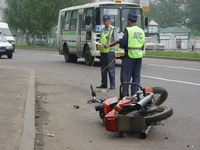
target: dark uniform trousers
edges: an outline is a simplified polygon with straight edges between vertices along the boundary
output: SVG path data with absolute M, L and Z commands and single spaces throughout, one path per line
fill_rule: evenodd
M 132 76 L 132 80 L 131 82 L 135 83 L 140 84 L 140 74 L 142 63 L 142 58 L 140 58 L 134 59 L 129 57 L 127 53 L 122 60 L 121 75 L 121 83 L 126 82 L 130 82 Z M 128 95 L 129 91 L 129 87 L 128 85 L 124 85 L 122 88 L 124 95 Z M 131 86 L 131 95 L 133 95 L 140 89 L 137 86 Z
M 115 87 L 115 61 L 113 61 L 115 58 L 115 52 L 109 52 L 107 53 L 101 53 L 101 59 L 100 57 L 101 63 L 101 68 L 102 84 L 103 86 L 107 87 L 108 77 L 109 74 L 110 83 L 110 87 Z M 109 63 L 110 65 L 108 68 Z

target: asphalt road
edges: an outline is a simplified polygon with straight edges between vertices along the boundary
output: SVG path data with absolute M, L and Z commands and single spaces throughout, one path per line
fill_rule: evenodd
M 200 91 L 200 63 L 198 62 L 155 59 L 144 58 L 142 70 L 142 86 L 158 86 L 166 88 L 169 93 L 169 99 L 163 104 L 174 108 L 174 115 L 169 119 L 162 122 L 162 125 L 154 126 L 149 137 L 145 140 L 139 139 L 138 135 L 133 133 L 128 133 L 124 139 L 119 138 L 117 133 L 113 133 L 105 131 L 104 127 L 96 112 L 94 110 L 94 105 L 88 105 L 87 100 L 91 98 L 89 85 L 91 84 L 95 86 L 100 84 L 100 71 L 99 62 L 96 62 L 94 67 L 87 67 L 82 59 L 75 64 L 71 63 L 65 63 L 63 56 L 59 56 L 57 51 L 17 49 L 12 60 L 4 59 L 0 59 L 0 66 L 16 66 L 34 69 L 36 72 L 36 89 L 37 93 L 36 102 L 36 127 L 37 131 L 36 150 L 62 150 L 66 149 L 75 150 L 87 150 L 91 149 L 100 150 L 104 149 L 108 150 L 112 150 L 116 149 L 121 150 L 139 149 L 144 150 L 185 150 L 189 149 L 200 150 L 200 99 L 199 95 Z M 98 97 L 101 98 L 118 95 L 118 89 L 105 93 L 98 93 Z M 116 79 L 117 85 L 119 87 L 120 61 L 117 61 L 116 72 Z M 80 109 L 74 109 L 74 105 L 79 105 Z M 46 136 L 46 134 L 53 134 L 53 137 Z

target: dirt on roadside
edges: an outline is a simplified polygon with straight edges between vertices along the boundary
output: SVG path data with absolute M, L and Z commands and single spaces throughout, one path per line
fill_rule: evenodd
M 47 104 L 47 94 L 45 93 L 40 92 L 39 89 L 39 87 L 42 85 L 38 82 L 36 82 L 36 90 L 35 107 L 35 127 L 36 131 L 35 140 L 35 150 L 43 150 L 43 137 L 46 136 L 44 132 L 43 134 L 43 128 L 49 124 L 47 122 L 48 114 L 45 110 L 43 106 L 46 102 Z

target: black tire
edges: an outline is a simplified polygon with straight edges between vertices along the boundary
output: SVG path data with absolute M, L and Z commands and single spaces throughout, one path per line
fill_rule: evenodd
M 12 59 L 13 58 L 13 54 L 9 54 L 7 55 L 8 59 Z
M 165 120 L 166 119 L 172 116 L 173 114 L 173 109 L 169 107 L 162 106 L 158 106 L 158 107 L 157 111 L 154 112 L 145 116 L 144 115 L 145 121 L 145 123 L 148 125 L 150 125 L 159 121 Z
M 123 131 L 119 131 L 119 136 L 120 138 L 124 138 L 125 137 L 125 133 Z
M 65 60 L 67 63 L 70 62 L 76 63 L 78 58 L 77 57 L 75 54 L 71 54 L 69 53 L 69 49 L 67 45 L 65 45 L 64 48 L 64 56 Z
M 94 61 L 94 57 L 91 55 L 90 50 L 88 46 L 85 46 L 84 51 L 85 52 L 84 56 L 86 64 L 87 65 L 89 66 L 93 65 Z
M 78 57 L 74 54 L 70 54 L 71 62 L 76 63 L 78 59 Z
M 13 52 L 15 52 L 15 46 L 13 46 Z
M 155 97 L 154 102 L 154 104 L 157 106 L 159 106 L 167 99 L 168 95 L 168 94 L 167 90 L 161 87 L 154 87 L 152 88 L 153 90 L 154 95 L 155 93 L 154 99 Z

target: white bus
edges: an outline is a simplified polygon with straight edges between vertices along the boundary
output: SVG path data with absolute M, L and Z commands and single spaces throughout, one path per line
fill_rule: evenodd
M 116 3 L 118 2 L 96 2 L 83 5 L 71 7 L 64 9 L 59 12 L 58 26 L 57 37 L 57 47 L 59 54 L 64 56 L 66 62 L 77 62 L 77 58 L 84 58 L 87 65 L 91 65 L 94 59 L 95 58 L 99 58 L 100 54 L 99 47 L 95 42 L 100 40 L 100 32 L 103 26 L 102 17 L 105 15 L 109 15 L 111 18 L 111 24 L 116 27 L 120 38 L 122 38 L 124 29 L 127 25 L 127 17 L 130 12 L 133 12 L 138 15 L 138 20 L 137 25 L 143 29 L 148 24 L 148 20 L 143 14 L 142 8 L 138 4 L 126 2 Z M 124 55 L 124 49 L 119 49 L 116 53 L 116 57 L 119 58 Z

